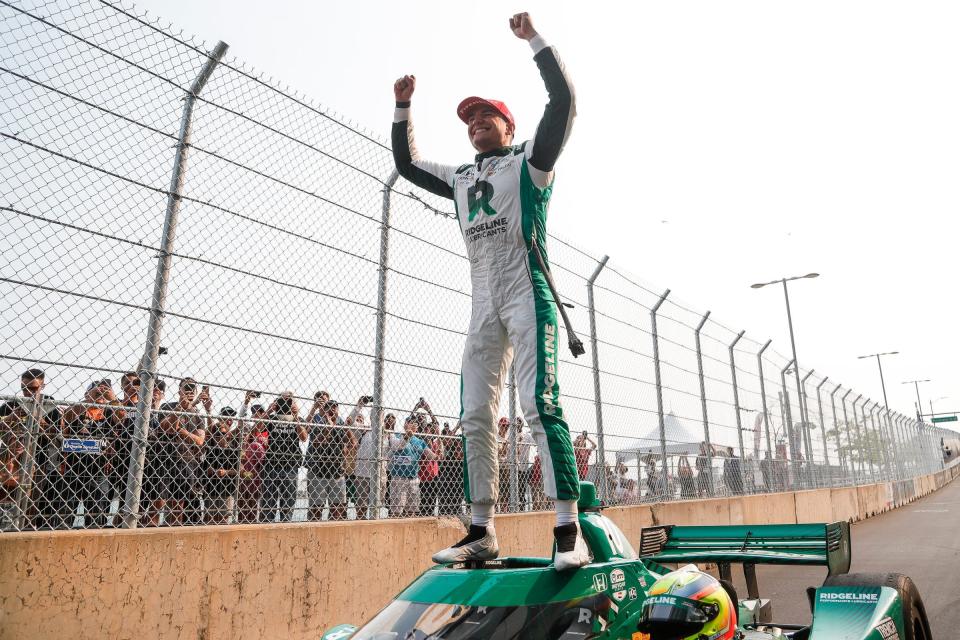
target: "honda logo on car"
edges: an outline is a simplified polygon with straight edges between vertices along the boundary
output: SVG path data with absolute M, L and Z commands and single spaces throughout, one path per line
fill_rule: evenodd
M 605 574 L 594 574 L 593 579 L 594 586 L 597 592 L 602 592 L 606 591 L 607 587 L 607 578 Z
M 838 601 L 847 602 L 870 603 L 877 603 L 880 594 L 874 593 L 835 592 L 821 592 L 819 596 L 820 601 Z

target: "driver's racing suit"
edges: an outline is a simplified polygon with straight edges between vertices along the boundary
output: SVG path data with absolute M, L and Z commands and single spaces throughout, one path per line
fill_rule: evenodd
M 392 146 L 398 173 L 417 186 L 453 200 L 471 265 L 472 313 L 463 356 L 461 375 L 461 420 L 466 441 L 464 487 L 468 502 L 487 505 L 497 500 L 498 482 L 497 440 L 494 424 L 505 374 L 513 360 L 521 408 L 538 446 L 546 495 L 551 499 L 576 500 L 579 495 L 579 482 L 569 431 L 560 405 L 557 367 L 560 344 L 556 308 L 543 271 L 531 248 L 535 241 L 546 260 L 546 213 L 552 190 L 555 163 L 567 139 L 575 115 L 574 92 L 556 52 L 538 35 L 529 41 L 550 98 L 532 141 L 476 155 L 474 163 L 456 167 L 421 160 L 415 148 L 409 104 L 397 104 L 392 132 Z

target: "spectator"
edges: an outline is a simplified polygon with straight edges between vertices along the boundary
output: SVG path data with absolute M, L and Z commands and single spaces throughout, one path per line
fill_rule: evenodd
M 187 510 L 197 510 L 201 498 L 200 473 L 201 454 L 211 422 L 210 413 L 212 405 L 208 386 L 199 391 L 197 381 L 189 377 L 180 380 L 178 391 L 178 402 L 161 405 L 161 411 L 165 412 L 160 421 L 159 429 L 170 440 L 172 457 L 169 469 L 171 473 L 167 517 L 172 526 L 187 524 L 185 517 Z M 196 409 L 198 402 L 203 408 L 207 416 L 201 416 Z M 191 512 L 189 522 L 196 522 L 199 514 Z
M 118 500 L 118 510 L 124 499 L 132 447 L 135 423 L 136 409 L 139 398 L 140 380 L 136 372 L 128 371 L 121 376 L 120 385 L 122 396 L 118 402 L 121 409 L 116 410 L 117 421 L 115 430 L 108 454 L 105 490 L 105 500 L 109 507 L 114 500 Z M 107 515 L 108 527 L 113 516 Z
M 770 452 L 766 451 L 763 458 L 759 463 L 764 489 L 765 491 L 769 492 L 774 490 L 772 484 L 773 476 L 772 461 L 770 457 Z
M 656 461 L 653 457 L 649 457 L 647 461 L 647 497 L 651 500 L 656 500 L 661 498 L 665 490 L 664 479 L 661 474 L 657 469 Z
M 589 437 L 587 432 L 583 431 L 573 442 L 574 453 L 578 472 L 580 480 L 586 480 L 589 472 L 589 461 L 592 453 L 597 447 L 596 443 Z
M 533 456 L 535 452 L 535 441 L 529 428 L 523 425 L 522 419 L 517 417 L 516 427 L 518 435 L 517 444 L 518 488 L 518 496 L 521 510 L 529 510 L 530 504 L 527 499 L 527 491 L 529 486 L 532 495 L 531 477 Z
M 418 477 L 420 481 L 420 498 L 419 515 L 424 516 L 430 516 L 434 515 L 440 493 L 441 485 L 439 481 L 439 460 L 443 454 L 443 443 L 439 437 L 439 425 L 429 405 L 424 399 L 420 398 L 413 411 L 417 418 L 418 430 L 428 447 L 435 455 L 434 459 L 420 458 Z M 417 410 L 422 408 L 428 414 L 417 413 Z
M 159 427 L 163 415 L 161 411 L 166 385 L 164 380 L 158 378 L 153 385 L 152 409 L 145 460 L 141 498 L 146 504 L 142 518 L 143 526 L 159 526 L 161 516 L 168 500 L 172 498 L 171 490 L 173 469 L 175 468 L 176 444 L 172 435 L 168 434 Z
M 438 515 L 459 515 L 462 511 L 462 507 L 464 499 L 463 486 L 463 475 L 464 471 L 463 458 L 463 437 L 456 434 L 461 428 L 459 424 L 452 431 L 446 423 L 441 433 L 442 447 L 442 456 L 438 464 Z
M 84 527 L 102 527 L 106 525 L 110 506 L 105 484 L 112 469 L 113 443 L 116 425 L 120 422 L 119 405 L 113 393 L 110 381 L 105 379 L 93 382 L 87 387 L 82 404 L 73 405 L 64 413 L 65 435 L 75 446 L 74 450 L 64 454 L 67 509 L 67 519 L 71 521 L 79 506 L 84 508 Z
M 615 464 L 614 489 L 614 493 L 615 499 L 618 504 L 631 504 L 635 503 L 637 499 L 636 490 L 636 482 L 628 477 L 628 468 L 624 463 L 619 462 Z
M 60 448 L 62 437 L 62 415 L 52 399 L 42 393 L 46 383 L 44 370 L 32 368 L 24 372 L 20 377 L 21 396 L 0 405 L 0 482 L 0 529 L 19 527 L 16 501 L 24 490 L 28 494 L 25 499 L 26 515 L 32 517 L 35 528 L 63 528 L 65 521 L 65 502 L 63 495 L 65 484 L 62 474 Z M 36 421 L 37 442 L 34 447 L 34 471 L 32 479 L 23 477 L 21 466 L 31 427 L 31 415 Z
M 316 413 L 311 409 L 310 442 L 307 457 L 309 507 L 308 520 L 317 521 L 322 519 L 324 508 L 329 504 L 329 519 L 334 520 L 342 520 L 346 518 L 346 505 L 345 460 L 348 454 L 356 445 L 353 433 L 339 416 L 338 403 L 328 400 L 320 413 Z
M 536 511 L 546 510 L 548 506 L 543 484 L 541 461 L 539 454 L 536 454 L 531 469 L 531 488 L 533 508 Z
M 266 409 L 261 405 L 257 404 L 250 407 L 254 420 L 250 427 L 245 429 L 241 423 L 243 446 L 241 466 L 241 477 L 238 490 L 237 509 L 237 523 L 253 523 L 258 521 L 259 507 L 262 494 L 262 468 L 265 458 L 268 438 L 263 419 L 267 417 Z
M 20 469 L 21 460 L 24 449 L 23 442 L 13 435 L 14 431 L 7 432 L 5 428 L 0 451 L 0 532 L 19 529 L 17 502 L 21 478 Z
M 729 491 L 733 495 L 743 495 L 743 485 L 742 468 L 740 459 L 734 456 L 734 451 L 732 447 L 728 447 L 726 451 L 726 457 L 724 461 L 724 481 Z
M 330 399 L 330 394 L 324 390 L 315 392 L 314 397 L 314 401 L 305 419 L 307 423 L 314 423 L 315 420 L 319 421 L 328 411 Z
M 330 502 L 331 519 L 345 519 L 348 499 L 356 500 L 355 474 L 357 450 L 359 439 L 362 435 L 363 418 L 362 409 L 372 401 L 372 396 L 361 396 L 345 420 L 340 416 L 338 403 L 331 400 L 327 391 L 318 391 L 314 397 L 314 403 L 307 417 L 307 422 L 312 425 L 317 424 L 323 425 L 332 424 L 338 426 L 344 431 L 342 461 L 344 485 L 344 496 L 341 502 L 334 502 L 332 497 L 310 492 L 310 512 L 308 516 L 310 520 L 321 520 L 325 503 Z M 308 449 L 307 459 L 308 487 L 318 488 L 327 485 L 328 478 L 313 478 L 315 465 L 310 464 L 311 454 Z M 312 432 L 310 437 L 312 449 L 315 438 Z M 318 506 L 314 506 L 315 498 L 320 501 Z M 339 494 L 335 493 L 333 497 L 339 499 Z
M 396 426 L 396 416 L 391 413 L 386 415 L 382 429 L 381 437 L 380 460 L 374 454 L 374 439 L 372 429 L 365 432 L 361 437 L 357 452 L 357 462 L 355 471 L 356 485 L 355 507 L 357 519 L 366 519 L 368 515 L 368 510 L 376 507 L 370 504 L 370 496 L 373 489 L 373 481 L 379 474 L 380 488 L 379 504 L 384 503 L 383 496 L 386 492 L 387 478 L 387 464 L 386 460 L 391 446 L 391 437 Z
M 497 429 L 498 461 L 498 487 L 497 508 L 499 512 L 503 513 L 508 512 L 510 500 L 510 461 L 508 456 L 509 444 L 508 429 L 509 431 L 509 420 L 505 417 L 501 417 L 498 422 Z
M 697 472 L 696 484 L 697 486 L 697 495 L 700 497 L 707 497 L 710 495 L 712 470 L 708 446 L 706 442 L 701 442 L 699 448 L 699 455 L 697 456 L 695 464 Z
M 348 420 L 347 430 L 352 436 L 352 440 L 345 449 L 344 462 L 344 469 L 346 488 L 346 496 L 348 504 L 353 503 L 356 507 L 357 495 L 357 478 L 356 473 L 358 449 L 360 440 L 365 432 L 367 431 L 363 414 L 358 414 L 352 420 Z
M 680 487 L 680 497 L 684 499 L 691 499 L 696 497 L 696 487 L 692 469 L 686 454 L 679 457 L 678 466 L 678 475 Z
M 421 458 L 434 459 L 436 456 L 423 440 L 415 435 L 417 427 L 417 419 L 412 415 L 405 420 L 403 436 L 395 435 L 391 438 L 389 471 L 390 477 L 390 515 L 394 517 L 411 516 L 415 515 L 419 507 L 419 463 Z
M 223 407 L 220 412 L 220 417 L 213 431 L 213 437 L 208 439 L 205 445 L 204 503 L 206 524 L 226 524 L 233 510 L 239 470 L 240 441 L 233 429 L 233 420 L 237 412 L 231 407 Z
M 303 456 L 300 443 L 308 440 L 308 433 L 305 426 L 299 419 L 297 404 L 291 392 L 284 392 L 275 399 L 268 410 L 269 419 L 265 421 L 267 436 L 267 445 L 265 458 L 262 468 L 262 498 L 260 516 L 261 522 L 272 522 L 276 520 L 283 522 L 291 521 L 296 500 L 296 494 L 299 470 Z

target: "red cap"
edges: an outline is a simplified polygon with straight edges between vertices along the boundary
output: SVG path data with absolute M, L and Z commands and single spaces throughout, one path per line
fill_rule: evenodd
M 510 125 L 515 127 L 515 122 L 511 112 L 503 102 L 496 100 L 485 99 L 477 96 L 472 96 L 461 101 L 457 108 L 457 114 L 464 123 L 468 123 L 468 112 L 474 107 L 478 105 L 483 105 L 491 107 L 499 113 Z

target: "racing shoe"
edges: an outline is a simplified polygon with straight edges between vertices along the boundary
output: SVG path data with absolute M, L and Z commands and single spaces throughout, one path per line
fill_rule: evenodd
M 496 534 L 492 526 L 471 525 L 466 536 L 454 545 L 438 552 L 432 556 L 432 560 L 437 564 L 465 562 L 471 560 L 493 560 L 499 555 L 499 549 Z
M 556 544 L 556 554 L 554 560 L 555 570 L 562 571 L 578 568 L 590 563 L 592 559 L 589 549 L 583 537 L 578 523 L 570 523 L 553 528 Z

